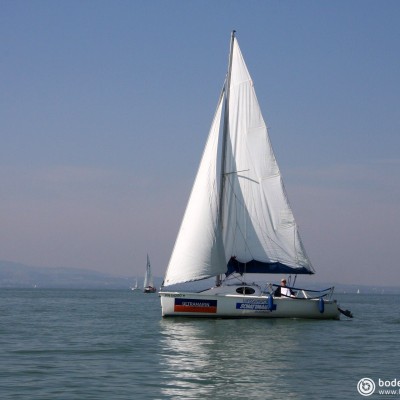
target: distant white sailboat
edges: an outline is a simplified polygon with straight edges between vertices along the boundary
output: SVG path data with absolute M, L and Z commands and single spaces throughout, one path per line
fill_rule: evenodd
M 144 281 L 144 293 L 154 293 L 156 292 L 156 288 L 154 286 L 153 276 L 151 270 L 151 266 L 149 257 L 147 254 L 147 260 L 146 271 Z
M 131 289 L 133 291 L 139 291 L 140 289 L 138 286 L 138 281 L 136 277 L 135 284 Z
M 331 299 L 333 288 L 322 291 L 313 291 L 291 287 L 293 295 L 278 295 L 276 288 L 282 289 L 280 285 L 247 283 L 245 276 L 252 273 L 287 274 L 313 274 L 314 270 L 304 248 L 283 184 L 280 173 L 256 96 L 253 83 L 243 58 L 234 31 L 231 37 L 228 71 L 191 194 L 171 257 L 160 294 L 163 316 L 234 317 L 275 317 L 339 319 L 340 311 L 335 300 Z M 209 278 L 215 276 L 216 285 L 202 292 L 168 291 L 167 286 Z M 222 136 L 221 150 L 218 148 L 219 136 Z M 220 157 L 220 168 L 217 161 Z

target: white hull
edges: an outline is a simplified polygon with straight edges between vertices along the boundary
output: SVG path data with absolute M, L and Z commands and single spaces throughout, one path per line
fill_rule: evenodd
M 319 299 L 295 298 L 274 297 L 270 295 L 248 295 L 224 293 L 214 294 L 208 293 L 170 292 L 160 292 L 163 317 L 197 317 L 220 318 L 295 318 L 318 319 L 340 319 L 340 313 L 337 306 L 336 300 L 323 300 L 323 311 Z

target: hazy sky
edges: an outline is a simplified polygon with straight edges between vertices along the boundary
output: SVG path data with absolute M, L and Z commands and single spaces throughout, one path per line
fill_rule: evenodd
M 71 1 L 0 1 L 0 259 L 25 263 L 30 265 L 78 267 L 124 275 L 144 275 L 147 251 L 151 258 L 155 275 L 163 276 L 171 252 L 213 116 L 226 71 L 231 29 L 236 29 L 239 43 L 253 79 L 293 210 L 308 253 L 317 272 L 314 281 L 387 285 L 399 285 L 400 209 L 400 1 L 165 1 Z

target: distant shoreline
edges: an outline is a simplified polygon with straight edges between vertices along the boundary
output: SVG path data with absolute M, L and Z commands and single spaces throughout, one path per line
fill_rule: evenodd
M 44 289 L 130 289 L 134 284 L 136 280 L 136 276 L 117 276 L 84 269 L 60 267 L 44 267 L 30 266 L 15 262 L 7 261 L 0 261 L 0 288 L 21 289 L 37 288 Z M 324 285 L 329 286 L 335 286 L 335 292 L 339 294 L 348 293 L 373 294 L 400 294 L 400 287 L 388 286 L 380 286 L 333 283 L 322 283 L 310 282 L 307 288 L 319 288 Z M 154 277 L 155 281 L 156 287 L 160 287 L 162 282 L 162 277 Z M 139 279 L 139 288 L 143 283 L 143 279 Z

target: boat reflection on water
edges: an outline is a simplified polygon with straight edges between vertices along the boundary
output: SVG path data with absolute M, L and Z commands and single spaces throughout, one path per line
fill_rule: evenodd
M 260 320 L 210 319 L 201 320 L 195 319 L 162 319 L 161 324 L 161 352 L 160 367 L 164 383 L 161 394 L 169 398 L 210 398 L 220 399 L 245 398 L 276 398 L 277 393 L 285 394 L 285 399 L 296 395 L 287 384 L 295 368 L 291 355 L 302 351 L 296 338 L 297 323 L 292 320 Z M 274 335 L 267 334 L 272 331 Z

